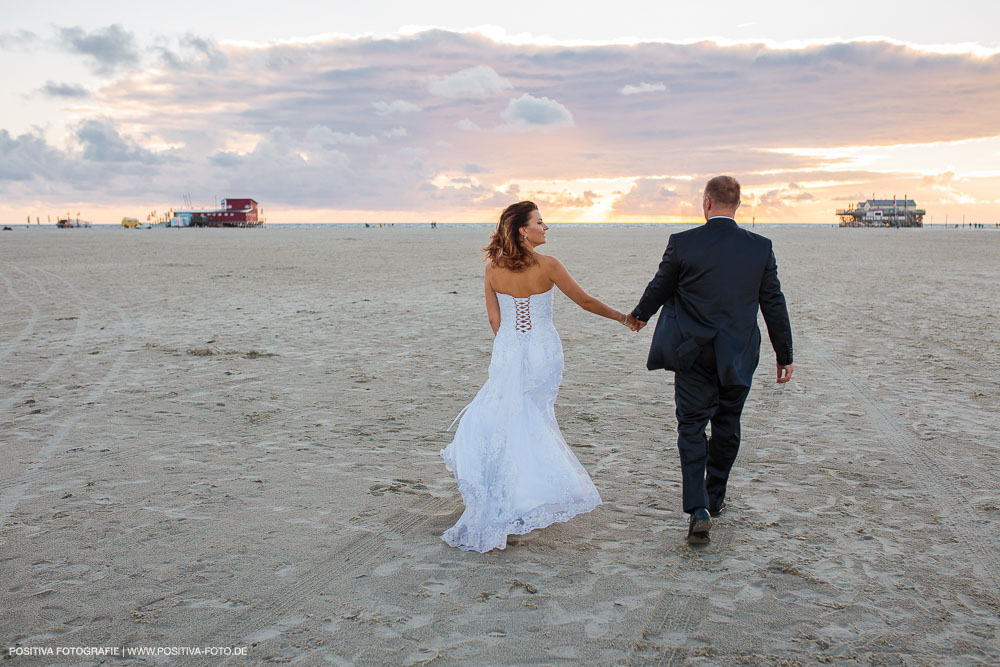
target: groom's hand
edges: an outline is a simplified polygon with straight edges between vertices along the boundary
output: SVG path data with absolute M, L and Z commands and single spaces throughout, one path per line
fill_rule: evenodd
M 785 365 L 777 364 L 777 383 L 786 383 L 791 379 L 793 371 L 794 365 L 790 364 Z
M 626 324 L 632 331 L 637 332 L 643 328 L 647 323 L 639 320 L 629 313 L 626 320 Z

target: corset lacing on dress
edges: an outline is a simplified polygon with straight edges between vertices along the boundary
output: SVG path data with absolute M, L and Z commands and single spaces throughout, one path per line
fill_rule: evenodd
M 530 297 L 519 298 L 517 297 L 512 297 L 515 308 L 515 332 L 524 333 L 531 331 L 530 301 Z

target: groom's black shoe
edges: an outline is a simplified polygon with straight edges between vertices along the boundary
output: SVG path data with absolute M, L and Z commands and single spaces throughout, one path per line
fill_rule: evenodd
M 724 500 L 720 501 L 718 505 L 708 507 L 710 516 L 714 518 L 720 516 L 723 511 L 728 507 L 727 506 Z
M 691 514 L 687 540 L 689 544 L 708 544 L 710 540 L 709 532 L 711 527 L 711 518 L 707 508 L 697 508 Z

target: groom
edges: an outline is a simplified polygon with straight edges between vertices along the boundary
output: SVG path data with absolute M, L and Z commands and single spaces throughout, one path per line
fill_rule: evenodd
M 791 329 L 770 240 L 740 228 L 733 219 L 740 202 L 740 184 L 731 176 L 718 176 L 707 182 L 702 200 L 706 224 L 671 236 L 658 269 L 626 323 L 637 332 L 661 306 L 647 361 L 648 370 L 663 369 L 675 371 L 674 391 L 683 489 L 683 510 L 690 515 L 688 543 L 708 544 L 711 518 L 723 512 L 728 478 L 740 444 L 740 417 L 759 358 L 761 337 L 757 322 L 758 307 L 762 313 L 777 360 L 777 383 L 789 382 L 793 371 Z M 706 426 L 711 422 L 711 437 L 706 439 Z

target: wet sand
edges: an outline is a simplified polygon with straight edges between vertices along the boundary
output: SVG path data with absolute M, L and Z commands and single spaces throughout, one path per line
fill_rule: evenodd
M 988 230 L 757 229 L 773 239 L 796 338 L 795 376 L 788 386 L 773 383 L 774 356 L 766 341 L 744 417 L 744 441 L 730 487 L 729 508 L 716 522 L 707 548 L 685 545 L 670 374 L 644 370 L 651 326 L 638 334 L 585 313 L 557 293 L 554 318 L 565 348 L 565 373 L 556 411 L 563 432 L 605 500 L 593 513 L 513 540 L 506 550 L 482 555 L 449 548 L 438 537 L 462 513 L 457 489 L 439 457 L 450 421 L 485 380 L 492 338 L 483 307 L 480 254 L 488 228 L 438 227 L 283 229 L 252 230 L 14 230 L 0 239 L 0 648 L 76 646 L 247 646 L 246 658 L 127 658 L 114 664 L 682 664 L 996 664 L 1000 659 L 1000 311 L 1000 233 Z M 632 308 L 653 273 L 672 227 L 554 227 L 544 250 L 560 258 L 588 291 L 620 309 Z M 98 664 L 99 659 L 14 657 L 11 664 Z

